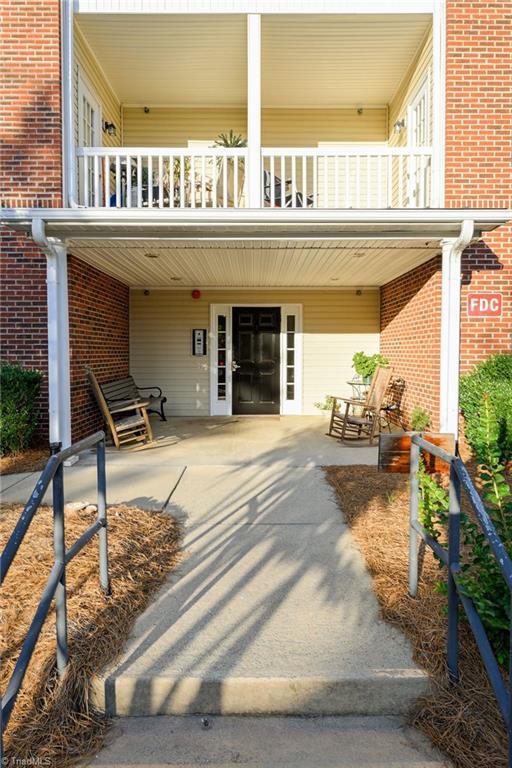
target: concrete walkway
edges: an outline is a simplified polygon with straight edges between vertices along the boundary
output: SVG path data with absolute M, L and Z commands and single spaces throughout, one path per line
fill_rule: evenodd
M 210 741 L 219 739 L 219 764 L 319 766 L 432 766 L 441 764 L 404 739 L 398 720 L 378 717 L 402 715 L 427 686 L 425 675 L 414 665 L 406 638 L 381 620 L 370 578 L 319 465 L 330 463 L 375 463 L 377 449 L 343 447 L 326 436 L 323 418 L 176 420 L 160 429 L 156 447 L 130 453 L 108 452 L 108 502 L 124 502 L 152 509 L 166 509 L 183 523 L 185 560 L 136 624 L 121 659 L 94 683 L 95 704 L 121 719 L 122 736 L 100 758 L 99 765 L 180 765 L 180 750 L 163 760 L 166 727 L 185 751 L 198 721 L 180 715 L 276 715 L 270 730 L 277 752 L 266 762 L 252 753 L 244 733 L 250 718 L 228 735 L 230 718 L 217 720 Z M 294 727 L 304 735 L 310 729 L 335 742 L 338 737 L 348 746 L 357 731 L 362 755 L 371 752 L 365 729 L 358 720 L 332 719 L 285 721 L 280 716 L 379 716 L 366 722 L 376 757 L 386 753 L 395 760 L 312 762 L 311 754 L 290 763 L 278 760 L 279 727 L 295 744 Z M 66 471 L 65 487 L 68 500 L 94 500 L 95 469 L 92 456 L 88 456 Z M 34 477 L 9 477 L 3 500 L 24 501 L 33 486 Z M 187 759 L 189 765 L 216 764 L 200 757 L 208 742 L 199 740 Z M 244 758 L 230 759 L 223 738 L 241 741 L 233 751 Z M 263 740 L 262 721 L 255 721 L 254 730 Z M 166 715 L 158 721 L 128 717 Z M 148 739 L 136 736 L 147 730 Z M 316 732 L 311 723 L 322 723 Z

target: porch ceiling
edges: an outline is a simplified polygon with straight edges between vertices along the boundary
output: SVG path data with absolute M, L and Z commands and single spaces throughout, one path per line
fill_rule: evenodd
M 216 241 L 200 243 L 188 241 L 140 240 L 121 241 L 115 240 L 85 240 L 75 239 L 68 242 L 69 252 L 132 287 L 233 287 L 296 287 L 379 286 L 438 254 L 440 250 L 439 241 L 399 240 L 339 240 L 298 242 L 294 241 Z
M 324 14 L 266 15 L 262 21 L 262 107 L 302 107 L 381 106 L 390 102 L 414 57 L 431 23 L 431 14 Z M 77 23 L 121 102 L 125 104 L 205 107 L 219 105 L 240 107 L 246 104 L 246 19 L 244 15 L 108 14 L 77 14 Z

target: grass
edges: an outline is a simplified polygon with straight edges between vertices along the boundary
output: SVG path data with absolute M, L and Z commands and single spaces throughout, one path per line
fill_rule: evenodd
M 336 493 L 341 509 L 364 556 L 373 578 L 374 589 L 385 618 L 404 632 L 411 642 L 415 661 L 429 673 L 432 681 L 431 692 L 419 701 L 411 716 L 411 722 L 427 735 L 451 760 L 457 768 L 507 768 L 507 739 L 505 727 L 473 638 L 465 622 L 461 621 L 460 644 L 460 684 L 449 684 L 445 663 L 446 641 L 446 599 L 435 592 L 435 584 L 443 573 L 427 549 L 417 599 L 410 598 L 407 589 L 408 555 L 408 489 L 406 476 L 378 473 L 375 467 L 351 466 L 347 467 L 326 467 L 326 475 Z
M 101 747 L 108 723 L 102 715 L 90 710 L 88 702 L 89 680 L 118 655 L 135 619 L 144 609 L 157 589 L 179 561 L 179 526 L 170 516 L 121 505 L 108 508 L 110 573 L 113 595 L 104 597 L 98 584 L 98 542 L 94 538 L 67 568 L 70 665 L 62 681 L 57 678 L 55 667 L 55 617 L 52 609 L 45 623 L 4 737 L 5 759 L 15 764 L 51 764 L 64 768 L 93 753 Z M 4 583 L 0 597 L 2 621 L 0 684 L 4 691 L 53 562 L 52 511 L 48 506 L 38 510 Z M 91 523 L 95 516 L 81 511 L 66 514 L 66 538 L 68 547 Z M 19 505 L 1 505 L 0 510 L 0 543 L 3 548 L 22 509 Z

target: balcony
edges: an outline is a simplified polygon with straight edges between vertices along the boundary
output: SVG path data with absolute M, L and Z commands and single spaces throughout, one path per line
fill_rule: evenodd
M 76 202 L 85 208 L 137 209 L 276 208 L 353 209 L 428 208 L 437 206 L 440 162 L 436 145 L 432 21 L 430 14 L 412 14 L 264 15 L 256 22 L 243 15 L 82 15 L 75 28 L 75 59 L 78 76 L 75 96 Z M 238 144 L 218 142 L 228 135 L 238 137 Z M 106 125 L 116 129 L 109 133 L 99 128 Z
M 267 208 L 340 208 L 344 209 L 429 208 L 432 204 L 431 189 L 432 148 L 367 146 L 360 148 L 262 148 L 261 154 L 259 185 L 259 206 Z M 163 208 L 174 209 L 197 208 L 249 208 L 247 190 L 248 148 L 213 148 L 194 150 L 180 148 L 119 148 L 81 147 L 77 152 L 81 180 L 79 204 L 91 208 Z

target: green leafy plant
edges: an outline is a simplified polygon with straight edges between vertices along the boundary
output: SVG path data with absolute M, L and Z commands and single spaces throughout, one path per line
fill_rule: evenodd
M 326 396 L 323 402 L 315 402 L 314 405 L 317 409 L 324 411 L 328 411 L 332 410 L 332 409 L 334 398 L 333 396 Z
M 38 407 L 38 400 L 42 378 L 42 374 L 38 371 L 24 368 L 19 365 L 6 362 L 0 365 L 0 455 L 17 453 L 27 448 L 37 429 L 39 412 Z
M 247 146 L 247 139 L 240 134 L 234 133 L 233 129 L 230 129 L 228 133 L 220 133 L 215 140 L 214 145 L 219 147 L 230 148 L 242 148 Z
M 413 409 L 410 420 L 411 426 L 414 431 L 422 432 L 426 430 L 430 423 L 430 416 L 428 412 L 424 409 L 417 404 Z
M 481 440 L 480 419 L 480 410 L 484 395 L 488 398 L 496 416 L 499 433 L 499 443 L 501 452 L 501 459 L 506 462 L 512 460 L 512 354 L 496 354 L 476 365 L 471 372 L 461 377 L 460 384 L 460 404 L 464 419 L 465 436 L 468 442 L 478 456 L 481 449 L 479 445 Z
M 499 663 L 507 664 L 509 656 L 510 596 L 508 587 L 481 528 L 472 516 L 461 512 L 461 561 L 460 582 L 465 594 L 471 598 L 479 614 Z M 473 440 L 479 463 L 478 469 L 482 497 L 486 510 L 495 527 L 497 533 L 508 553 L 512 556 L 512 491 L 502 459 L 503 451 L 503 433 L 497 413 L 489 395 L 484 394 L 478 409 L 478 418 L 474 425 Z M 436 480 L 420 468 L 420 518 L 422 523 L 435 539 L 446 536 L 446 528 L 448 516 L 448 495 L 446 489 L 437 484 Z M 437 584 L 438 591 L 446 592 L 446 580 Z
M 354 353 L 352 360 L 352 366 L 357 374 L 364 379 L 372 378 L 378 365 L 385 367 L 389 364 L 389 360 L 380 354 L 367 355 L 362 351 Z

